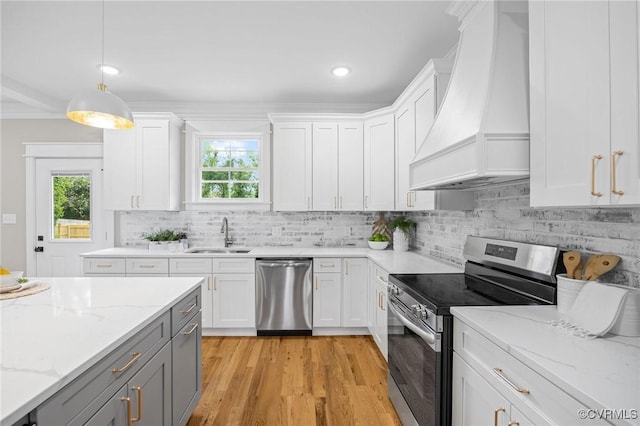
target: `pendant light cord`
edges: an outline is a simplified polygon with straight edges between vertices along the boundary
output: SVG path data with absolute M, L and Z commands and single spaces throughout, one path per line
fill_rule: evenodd
M 101 46 L 102 50 L 101 55 L 101 64 L 100 68 L 101 72 L 101 84 L 104 85 L 104 61 L 105 39 L 105 0 L 102 0 L 102 28 L 101 37 L 102 35 Z

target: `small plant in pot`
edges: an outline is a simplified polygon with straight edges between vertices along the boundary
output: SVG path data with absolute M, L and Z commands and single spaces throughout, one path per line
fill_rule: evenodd
M 181 245 L 179 241 L 180 239 L 180 234 L 172 230 L 166 229 L 164 230 L 159 230 L 152 233 L 143 237 L 146 240 L 150 241 L 149 248 L 150 251 L 174 251 L 178 249 Z
M 401 251 L 408 251 L 409 247 L 409 239 L 410 239 L 412 230 L 416 228 L 416 224 L 414 221 L 403 216 L 401 216 L 389 222 L 389 227 L 393 230 L 393 234 L 394 250 Z
M 389 243 L 389 239 L 386 235 L 379 233 L 375 233 L 375 234 L 371 236 L 368 240 L 368 244 L 371 249 L 378 250 L 382 250 L 386 249 Z

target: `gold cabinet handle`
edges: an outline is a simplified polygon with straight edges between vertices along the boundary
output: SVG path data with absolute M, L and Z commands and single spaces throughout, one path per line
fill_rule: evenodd
M 616 187 L 616 157 L 621 156 L 623 155 L 623 151 L 619 150 L 612 152 L 611 163 L 611 192 L 616 195 L 624 195 L 624 191 L 620 190 L 619 191 Z
M 508 426 L 519 426 L 519 422 L 516 420 L 510 420 L 508 424 Z
M 528 389 L 522 388 L 516 385 L 507 378 L 504 374 L 502 369 L 500 368 L 493 368 L 494 372 L 510 386 L 515 390 L 520 393 L 526 394 L 530 394 L 530 392 Z
M 381 310 L 383 311 L 387 310 L 385 308 L 385 295 L 382 291 L 380 294 L 381 304 Z
M 129 397 L 121 397 L 120 400 L 125 402 L 126 403 L 127 411 L 127 426 L 132 426 L 132 417 L 131 398 Z
M 601 155 L 593 155 L 591 161 L 591 195 L 595 196 L 600 197 L 603 195 L 601 192 L 596 192 L 595 187 L 595 170 L 596 162 L 604 157 Z
M 152 269 L 156 267 L 156 265 L 150 264 L 143 264 L 138 266 L 140 267 L 138 268 L 145 269 Z
M 407 207 L 411 207 L 410 194 L 412 193 L 408 192 L 406 194 L 406 203 Z
M 337 201 L 337 197 L 335 197 L 333 198 L 334 204 L 334 209 L 337 209 L 338 207 Z
M 190 313 L 197 305 L 197 303 L 192 303 L 189 307 L 189 308 L 185 310 L 181 310 L 180 313 L 184 315 L 186 315 Z
M 505 408 L 501 407 L 498 408 L 494 410 L 494 426 L 498 426 L 498 417 L 500 412 L 506 412 Z
M 142 354 L 139 352 L 135 352 L 130 355 L 132 355 L 132 359 L 123 366 L 124 367 L 112 369 L 112 373 L 120 373 L 125 371 L 131 367 L 141 356 Z
M 311 210 L 311 198 L 309 197 L 307 197 L 307 210 Z
M 378 276 L 378 279 L 383 282 L 386 283 L 388 283 L 388 279 L 382 276 Z
M 211 278 L 209 277 L 207 277 L 207 287 L 208 291 L 211 291 Z
M 315 277 L 314 279 L 315 285 L 315 289 L 318 290 L 318 277 Z
M 98 264 L 97 263 L 96 268 L 110 268 L 114 265 L 110 264 Z
M 382 309 L 381 303 L 381 299 L 382 293 L 380 292 L 378 292 L 378 305 L 379 309 Z
M 142 388 L 139 386 L 132 386 L 132 390 L 134 390 L 137 394 L 137 417 L 133 418 L 131 418 L 131 422 L 139 422 L 142 418 Z
M 139 208 L 140 208 L 140 197 L 138 194 L 136 197 L 136 207 Z
M 192 328 L 188 331 L 183 332 L 180 334 L 186 335 L 190 335 L 197 329 L 198 325 L 197 323 L 192 323 Z
M 215 275 L 213 278 L 213 287 L 214 291 L 217 291 L 217 278 Z
M 130 198 L 130 205 L 133 210 L 134 207 L 134 195 L 132 194 Z
M 364 208 L 367 209 L 368 209 L 368 197 L 366 194 L 364 197 Z
M 342 210 L 343 206 L 343 198 L 344 197 L 340 196 L 340 200 L 339 205 L 340 210 Z
M 345 275 L 349 275 L 349 264 L 348 260 L 346 260 L 344 261 L 345 269 Z

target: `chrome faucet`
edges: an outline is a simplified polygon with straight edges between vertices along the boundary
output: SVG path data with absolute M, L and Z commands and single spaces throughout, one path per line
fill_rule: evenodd
M 222 222 L 221 233 L 224 233 L 224 246 L 225 248 L 229 247 L 232 243 L 232 242 L 228 235 L 228 226 L 229 228 L 228 222 L 228 218 L 224 217 Z

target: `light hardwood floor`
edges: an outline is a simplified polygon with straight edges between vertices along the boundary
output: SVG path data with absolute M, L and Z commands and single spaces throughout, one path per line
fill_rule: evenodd
M 203 395 L 187 426 L 222 425 L 310 426 L 317 425 L 402 425 L 387 395 L 386 364 L 370 336 L 314 336 L 310 337 L 203 337 Z

